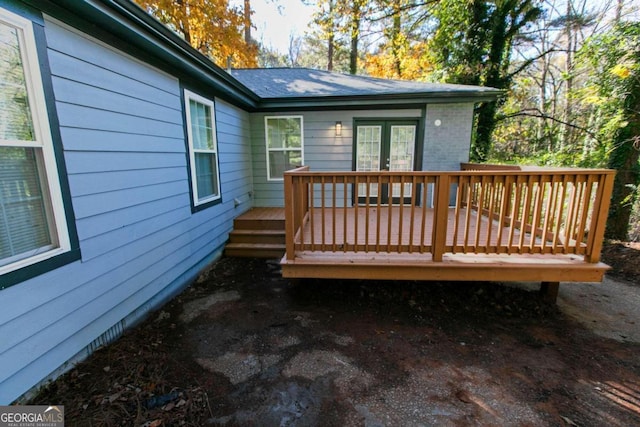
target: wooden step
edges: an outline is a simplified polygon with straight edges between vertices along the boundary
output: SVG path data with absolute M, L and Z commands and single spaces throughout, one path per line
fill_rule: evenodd
M 264 244 L 242 243 L 228 243 L 225 247 L 225 255 L 232 257 L 270 258 L 282 258 L 286 250 L 286 246 L 283 244 Z
M 234 230 L 279 230 L 284 232 L 285 228 L 285 219 L 271 219 L 249 218 L 243 218 L 241 217 L 234 220 Z
M 256 230 L 234 229 L 229 236 L 229 243 L 244 243 L 267 244 L 285 244 L 285 234 L 284 230 Z

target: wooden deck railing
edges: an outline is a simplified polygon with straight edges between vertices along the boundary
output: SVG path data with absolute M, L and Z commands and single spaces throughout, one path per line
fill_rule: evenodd
M 598 263 L 615 172 L 607 170 L 566 169 L 542 170 L 487 169 L 445 172 L 314 172 L 305 167 L 285 172 L 286 258 L 294 260 L 297 251 L 431 254 L 433 261 L 441 261 L 445 253 L 500 254 L 582 254 L 587 262 Z M 382 199 L 383 192 L 387 200 L 397 201 L 395 205 L 386 205 Z

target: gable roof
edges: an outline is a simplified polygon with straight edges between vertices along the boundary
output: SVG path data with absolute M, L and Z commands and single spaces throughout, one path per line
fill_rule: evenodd
M 236 69 L 228 73 L 219 67 L 156 19 L 130 0 L 21 0 L 90 34 L 95 32 L 99 38 L 113 43 L 118 47 L 155 65 L 168 70 L 190 84 L 207 85 L 212 93 L 249 111 L 275 111 L 291 109 L 307 110 L 345 108 L 382 108 L 419 105 L 429 103 L 494 101 L 502 91 L 487 87 L 391 80 L 302 68 Z
M 352 75 L 306 68 L 264 68 L 260 69 L 235 69 L 231 71 L 231 75 L 236 78 L 260 97 L 264 99 L 340 96 L 387 95 L 411 95 L 418 93 L 437 95 L 492 96 L 500 93 L 500 91 L 489 87 L 396 80 L 368 77 L 369 76 Z
M 230 74 L 237 79 L 261 98 L 260 106 L 265 109 L 308 108 L 316 107 L 323 108 L 343 107 L 347 108 L 385 106 L 404 104 L 410 104 L 442 102 L 474 102 L 494 100 L 503 91 L 487 87 L 384 79 L 303 68 L 271 68 L 267 69 L 233 69 Z

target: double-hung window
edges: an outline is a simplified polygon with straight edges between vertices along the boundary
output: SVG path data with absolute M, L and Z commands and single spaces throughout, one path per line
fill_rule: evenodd
M 294 169 L 303 165 L 303 116 L 283 116 L 269 117 L 265 117 L 266 141 L 268 180 L 282 180 L 284 172 L 287 170 Z
M 69 251 L 71 247 L 46 105 L 32 22 L 0 8 L 0 275 L 31 265 Z
M 213 101 L 186 90 L 185 91 L 186 114 L 193 201 L 195 207 L 196 207 L 220 200 L 220 181 L 218 163 L 218 153 L 215 123 L 215 109 Z

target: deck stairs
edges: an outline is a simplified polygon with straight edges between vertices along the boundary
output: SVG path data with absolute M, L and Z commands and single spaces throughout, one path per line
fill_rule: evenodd
M 234 227 L 229 236 L 229 241 L 225 247 L 225 255 L 232 257 L 275 258 L 281 259 L 284 254 L 286 249 L 285 244 L 285 229 L 284 208 L 254 208 L 234 220 Z

